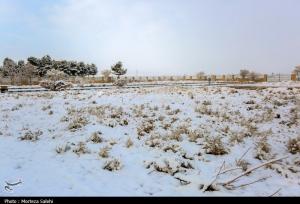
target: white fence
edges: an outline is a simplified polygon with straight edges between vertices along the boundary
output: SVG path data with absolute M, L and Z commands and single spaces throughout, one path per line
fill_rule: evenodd
M 290 81 L 291 79 L 291 75 L 287 74 L 271 74 L 273 75 L 268 75 L 267 80 L 269 82 L 275 82 Z

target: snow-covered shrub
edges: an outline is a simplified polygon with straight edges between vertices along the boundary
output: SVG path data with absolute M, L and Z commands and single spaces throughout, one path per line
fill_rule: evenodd
M 40 84 L 40 86 L 46 89 L 48 89 L 52 91 L 60 91 L 68 89 L 73 87 L 73 85 L 71 83 L 63 81 L 41 81 Z
M 122 167 L 121 161 L 117 159 L 112 159 L 108 161 L 107 161 L 103 167 L 103 169 L 110 171 L 116 171 L 121 169 Z
M 148 121 L 144 121 L 137 129 L 138 136 L 144 136 L 145 134 L 149 134 L 150 132 L 154 130 L 155 127 L 154 120 L 146 120 Z
M 246 171 L 249 167 L 250 163 L 245 160 L 242 159 L 242 160 L 237 161 L 236 164 L 237 166 L 242 168 L 243 171 Z
M 133 146 L 133 140 L 132 142 L 131 138 L 127 138 L 129 139 L 126 141 L 126 147 L 129 148 L 132 146 Z
M 195 108 L 195 112 L 198 113 L 206 115 L 212 115 L 212 113 L 213 113 L 211 108 L 210 108 L 206 105 L 201 104 L 203 105 L 199 105 Z
M 201 133 L 199 130 L 189 130 L 187 135 L 188 135 L 189 140 L 190 142 L 194 142 L 196 143 L 199 138 L 203 137 L 202 131 Z
M 101 148 L 98 154 L 101 158 L 108 158 L 109 156 L 109 152 L 110 148 L 108 147 L 103 147 L 105 148 Z
M 297 136 L 299 137 L 293 139 L 289 139 L 288 144 L 288 150 L 291 154 L 295 154 L 300 153 L 300 136 Z
M 89 141 L 91 141 L 96 144 L 99 143 L 100 143 L 104 140 L 101 138 L 101 134 L 103 134 L 99 131 L 92 133 L 91 138 L 90 136 Z
M 248 100 L 250 101 L 246 101 L 245 104 L 249 105 L 253 105 L 257 103 L 253 100 Z
M 205 149 L 207 154 L 220 155 L 228 154 L 229 150 L 226 148 L 225 147 L 220 137 L 207 137 L 205 138 L 204 149 Z
M 85 143 L 83 142 L 79 142 L 77 146 L 73 151 L 74 153 L 80 156 L 82 154 L 86 154 L 90 153 L 90 150 L 87 148 Z
M 271 151 L 271 146 L 268 144 L 267 139 L 265 136 L 264 138 L 260 139 L 256 144 L 256 153 L 255 158 L 256 158 L 260 160 L 266 160 L 270 159 L 270 154 L 269 154 Z
M 244 140 L 244 138 L 246 134 L 242 132 L 231 132 L 230 136 L 229 137 L 229 141 L 233 143 L 242 143 Z
M 177 145 L 171 144 L 173 145 L 169 145 L 163 148 L 163 151 L 166 152 L 170 151 L 170 150 L 174 153 L 178 153 L 176 152 L 180 151 L 180 147 Z
M 207 106 L 212 105 L 211 101 L 205 100 L 202 104 L 205 106 Z
M 177 173 L 179 172 L 183 172 L 185 171 L 182 166 L 182 162 L 171 159 L 165 159 L 161 161 L 159 161 L 149 162 L 146 166 L 147 169 L 153 168 L 155 170 L 159 172 L 165 173 L 173 176 Z M 186 166 L 186 167 L 190 167 L 188 163 Z
M 60 145 L 56 147 L 56 151 L 58 155 L 59 154 L 65 153 L 70 150 L 71 150 L 71 147 L 67 144 L 65 145 Z
M 128 83 L 128 81 L 123 79 L 119 79 L 117 80 L 113 83 L 113 84 L 118 87 L 123 87 L 127 85 Z
M 75 118 L 69 123 L 68 128 L 71 132 L 73 132 L 77 131 L 77 130 L 82 128 L 88 124 L 88 119 L 86 117 L 82 116 L 75 116 Z
M 39 140 L 39 135 L 40 137 L 43 133 L 43 132 L 39 130 L 36 132 L 29 131 L 27 132 L 22 136 L 18 138 L 23 141 L 23 140 L 32 141 L 34 142 L 35 141 Z
M 40 84 L 41 87 L 48 89 L 52 91 L 58 91 L 65 90 L 72 87 L 73 86 L 71 83 L 67 82 L 64 81 L 65 77 L 66 79 L 66 75 L 64 72 L 56 70 L 52 69 L 54 70 L 49 70 L 46 75 L 48 79 L 48 80 L 41 81 Z

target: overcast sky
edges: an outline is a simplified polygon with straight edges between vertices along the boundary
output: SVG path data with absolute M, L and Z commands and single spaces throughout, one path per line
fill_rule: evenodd
M 35 56 L 39 57 L 48 54 L 57 59 L 63 59 L 83 61 L 96 64 L 99 70 L 104 70 L 120 59 L 129 70 L 129 74 L 149 75 L 170 74 L 192 74 L 202 71 L 209 73 L 235 73 L 244 68 L 250 69 L 264 73 L 278 72 L 283 73 L 290 73 L 295 65 L 300 64 L 300 0 L 0 0 L 0 61 L 9 56 L 14 59 L 25 59 L 29 56 Z

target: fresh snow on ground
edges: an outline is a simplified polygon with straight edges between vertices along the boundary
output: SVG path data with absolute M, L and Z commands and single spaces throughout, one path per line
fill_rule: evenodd
M 299 105 L 300 89 L 283 87 L 252 90 L 221 87 L 184 88 L 180 87 L 163 87 L 159 88 L 121 89 L 35 93 L 8 93 L 0 95 L 0 196 L 268 196 L 281 189 L 275 196 L 300 196 L 300 153 L 291 154 L 288 149 L 288 140 L 300 137 L 299 118 Z M 226 188 L 221 184 L 244 172 L 241 168 L 221 174 L 213 184 L 213 191 L 204 191 L 199 187 L 211 184 L 224 162 L 226 162 L 221 171 L 237 167 L 237 161 L 245 154 L 239 166 L 245 170 L 267 161 L 285 156 L 287 158 L 260 168 L 240 178 Z M 215 155 L 210 150 L 214 144 L 227 153 Z M 112 166 L 114 172 L 104 168 L 108 162 L 116 160 L 120 165 Z M 22 180 L 20 184 L 5 190 L 6 182 L 14 183 Z M 92 135 L 97 136 L 102 140 L 97 143 L 90 140 Z M 266 179 L 243 187 L 238 187 L 266 177 Z M 220 139 L 220 144 L 216 141 L 210 142 L 214 138 Z M 102 154 L 105 149 L 108 155 Z

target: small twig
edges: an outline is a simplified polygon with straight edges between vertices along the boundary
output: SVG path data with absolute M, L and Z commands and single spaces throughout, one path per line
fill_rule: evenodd
M 148 173 L 149 174 L 150 174 L 156 171 L 157 170 L 153 170 Z
M 191 183 L 192 182 L 187 181 L 177 177 L 173 177 L 178 180 L 179 180 L 182 185 L 187 185 Z
M 238 159 L 236 163 L 238 164 L 236 165 L 239 165 L 241 161 L 251 149 L 251 148 L 252 147 L 248 148 L 246 152 L 241 156 L 239 160 Z
M 238 179 L 246 175 L 247 175 L 253 171 L 262 167 L 271 163 L 273 163 L 280 160 L 288 158 L 288 156 L 286 156 L 278 159 L 274 159 L 264 163 L 256 166 L 248 170 L 234 178 L 222 184 L 224 186 L 228 185 L 234 182 Z
M 22 181 L 20 179 L 18 182 L 14 183 L 10 183 L 6 181 L 5 181 L 8 186 L 16 186 L 22 183 Z
M 6 185 L 5 188 L 6 191 L 12 191 L 13 189 L 9 186 Z
M 272 197 L 278 193 L 283 189 L 279 188 L 277 191 L 269 196 L 267 197 Z
M 232 168 L 225 170 L 218 175 L 224 174 L 231 171 L 237 170 L 241 170 L 243 168 L 241 167 L 236 167 Z
M 211 188 L 214 183 L 218 178 L 222 169 L 223 169 L 225 165 L 225 161 L 224 160 L 220 168 L 219 169 L 218 173 L 217 174 L 211 183 L 205 187 L 203 187 L 203 192 L 204 192 Z
M 264 177 L 252 182 L 240 185 L 241 186 L 236 186 L 234 187 L 235 189 L 247 186 L 258 182 L 263 181 L 271 177 L 272 176 L 267 176 L 269 177 Z

